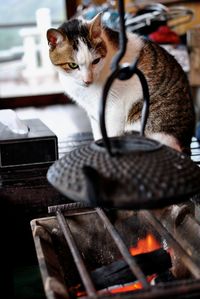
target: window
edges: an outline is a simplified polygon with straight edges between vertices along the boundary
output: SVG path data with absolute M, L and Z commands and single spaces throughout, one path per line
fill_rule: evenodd
M 50 27 L 56 27 L 66 19 L 66 9 L 64 0 L 59 0 L 55 1 L 49 0 L 39 0 L 41 1 L 29 0 L 24 1 L 18 0 L 0 0 L 0 4 L 1 8 L 0 13 L 0 33 L 1 37 L 0 50 L 0 97 L 2 98 L 52 93 L 62 92 L 62 90 L 57 79 L 56 74 L 49 60 L 48 53 L 48 47 L 46 39 L 46 30 Z

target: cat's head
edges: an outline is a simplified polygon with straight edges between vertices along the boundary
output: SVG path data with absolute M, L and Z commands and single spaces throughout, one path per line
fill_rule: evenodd
M 49 51 L 51 62 L 59 68 L 64 74 L 72 76 L 79 84 L 88 86 L 97 80 L 99 74 L 104 64 L 104 60 L 107 53 L 107 48 L 102 36 L 101 14 L 99 14 L 90 21 L 86 21 L 79 19 L 73 19 L 63 24 L 57 29 L 50 28 L 47 32 L 47 38 L 50 49 Z

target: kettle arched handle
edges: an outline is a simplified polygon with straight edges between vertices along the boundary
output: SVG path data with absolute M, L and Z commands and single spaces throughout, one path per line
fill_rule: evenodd
M 111 74 L 108 78 L 105 84 L 102 94 L 102 96 L 100 104 L 100 126 L 103 142 L 107 150 L 110 155 L 113 155 L 109 138 L 107 134 L 106 126 L 105 122 L 106 102 L 109 90 L 115 79 L 125 80 L 129 79 L 135 74 L 137 75 L 140 81 L 142 87 L 144 103 L 143 105 L 141 119 L 141 126 L 140 135 L 143 137 L 149 113 L 149 105 L 150 101 L 149 90 L 148 86 L 147 81 L 142 71 L 137 68 L 137 61 L 131 65 L 118 65 L 118 66 Z

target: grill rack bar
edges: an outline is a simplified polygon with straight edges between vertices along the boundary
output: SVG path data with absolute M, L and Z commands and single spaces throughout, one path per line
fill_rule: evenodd
M 55 206 L 50 206 L 48 209 L 49 213 L 56 212 L 56 216 L 60 227 L 67 242 L 72 254 L 78 271 L 82 279 L 83 283 L 88 295 L 95 295 L 96 293 L 95 288 L 90 276 L 89 272 L 88 272 L 83 259 L 76 244 L 75 240 L 74 240 L 69 227 L 65 218 L 61 211 L 66 211 L 76 209 L 81 207 L 86 209 L 88 206 L 84 204 L 80 203 L 69 203 L 71 204 L 66 204 Z M 146 279 L 146 276 L 136 262 L 133 256 L 129 252 L 125 244 L 121 238 L 118 232 L 112 224 L 109 219 L 101 208 L 96 208 L 95 210 L 106 227 L 108 231 L 113 239 L 120 252 L 129 266 L 131 271 L 137 278 L 141 283 L 144 289 L 146 290 L 150 288 L 149 284 Z
M 132 257 L 127 248 L 127 247 L 121 238 L 119 234 L 106 215 L 102 209 L 98 208 L 95 208 L 96 211 L 99 216 L 104 224 L 105 224 L 108 231 L 112 237 L 120 252 L 129 266 L 131 270 L 133 273 L 142 284 L 144 289 L 146 290 L 149 289 L 149 283 L 148 283 L 144 274 L 141 269 L 136 262 L 133 255 Z
M 62 211 L 57 210 L 56 215 L 59 224 L 65 238 L 67 242 L 73 257 L 79 273 L 81 277 L 84 286 L 89 296 L 94 296 L 96 295 L 96 291 L 94 285 L 90 276 L 89 272 L 88 272 L 83 259 L 81 255 L 74 239 L 72 235 L 69 227 L 66 220 L 65 221 L 64 215 L 60 212 Z
M 63 213 L 71 215 L 84 214 L 84 208 L 87 215 L 88 212 L 92 213 L 96 212 L 106 227 L 107 229 L 128 265 L 129 265 L 130 269 L 141 283 L 145 291 L 151 290 L 150 286 L 146 279 L 145 275 L 140 268 L 134 261 L 134 257 L 131 256 L 126 246 L 115 227 L 114 227 L 105 213 L 101 208 L 94 209 L 85 204 L 81 203 L 68 203 L 70 204 L 57 205 L 48 207 L 48 213 L 56 213 L 57 220 L 68 244 L 73 256 L 76 266 L 88 295 L 96 297 L 97 292 L 91 278 L 83 259 L 77 247 L 72 235 L 69 227 Z M 172 246 L 182 257 L 182 261 L 196 279 L 200 279 L 200 270 L 196 264 L 194 263 L 192 259 L 179 244 L 173 237 L 171 234 L 157 218 L 152 212 L 144 210 L 140 212 L 146 219 Z
M 180 255 L 182 258 L 182 260 L 184 264 L 191 273 L 196 279 L 200 279 L 200 270 L 198 266 L 194 263 L 192 259 L 187 253 L 181 246 L 168 231 L 152 213 L 146 210 L 141 211 L 139 213 L 143 215 L 150 224 L 166 239 L 168 243 L 172 245 L 173 249 L 175 249 L 179 256 Z

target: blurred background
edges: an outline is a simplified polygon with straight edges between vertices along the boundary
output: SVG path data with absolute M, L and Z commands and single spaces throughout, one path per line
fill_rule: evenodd
M 66 10 L 64 0 L 52 1 L 45 0 L 39 1 L 30 0 L 28 1 L 10 0 L 6 1 L 1 0 L 0 3 L 1 7 L 0 14 L 0 33 L 1 37 L 0 50 L 0 65 L 1 97 L 21 96 L 26 95 L 46 93 L 51 86 L 50 82 L 46 85 L 46 81 L 52 78 L 48 74 L 52 74 L 48 57 L 47 47 L 45 37 L 45 32 L 49 26 L 57 26 L 66 19 Z M 52 89 L 52 92 L 58 90 L 60 91 L 54 80 L 53 80 L 55 84 Z
M 83 15 L 86 19 L 90 19 L 100 11 L 104 11 L 103 22 L 112 28 L 117 29 L 119 19 L 116 1 L 64 0 L 53 1 L 49 0 L 28 0 L 24 1 L 16 0 L 0 0 L 0 109 L 13 109 L 21 119 L 39 118 L 54 132 L 58 139 L 59 154 L 62 152 L 62 145 L 70 135 L 76 133 L 91 132 L 89 121 L 85 112 L 68 98 L 60 84 L 56 73 L 49 60 L 46 32 L 49 27 L 57 28 L 64 21 L 74 16 Z M 196 136 L 200 139 L 199 127 L 200 115 L 200 1 L 183 1 L 163 0 L 159 1 L 131 0 L 125 0 L 126 15 L 125 15 L 127 31 L 135 32 L 158 43 L 169 51 L 179 62 L 188 76 L 193 96 L 196 113 Z M 16 238 L 21 235 L 23 249 L 16 241 L 15 246 L 9 246 L 9 253 L 14 261 L 14 278 L 15 298 L 45 298 L 36 257 L 29 223 L 32 218 L 39 216 L 38 202 L 44 200 L 40 196 L 42 190 L 30 185 L 24 190 L 23 182 L 8 178 L 13 172 L 4 174 L 10 185 L 6 188 L 1 181 L 1 200 L 5 196 L 7 209 L 7 198 L 18 208 L 19 215 L 13 216 L 20 225 L 16 227 Z M 51 190 L 48 194 L 49 201 L 54 197 Z M 32 215 L 28 214 L 27 210 L 33 210 Z M 30 198 L 31 204 L 26 202 L 26 198 Z M 26 181 L 26 174 L 21 174 L 24 179 Z M 12 188 L 12 184 L 16 184 L 16 188 Z M 3 238 L 7 239 L 7 232 Z M 12 241 L 8 237 L 8 244 Z M 45 201 L 46 207 L 49 202 Z

